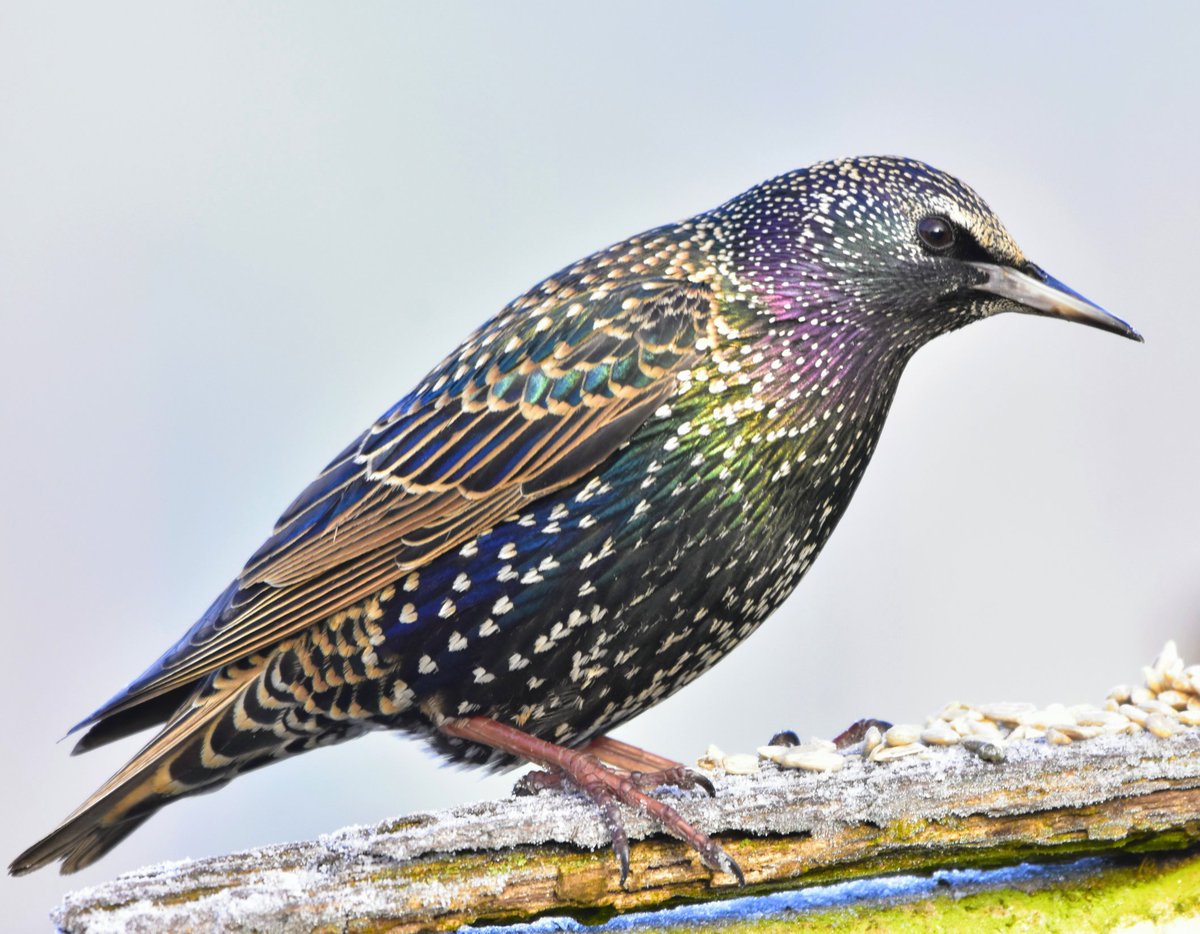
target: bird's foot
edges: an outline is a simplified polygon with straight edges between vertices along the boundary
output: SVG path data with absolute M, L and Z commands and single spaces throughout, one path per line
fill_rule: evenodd
M 669 768 L 649 772 L 629 771 L 612 768 L 613 772 L 626 775 L 639 791 L 649 793 L 664 787 L 675 787 L 683 791 L 700 789 L 710 797 L 716 797 L 715 787 L 708 778 L 682 766 L 674 766 Z M 562 770 L 555 769 L 538 769 L 530 772 L 518 779 L 513 788 L 513 794 L 517 796 L 529 796 L 552 790 L 556 791 L 571 790 L 574 786 Z
M 735 861 L 711 838 L 692 827 L 669 805 L 648 795 L 646 791 L 668 784 L 686 789 L 699 787 L 711 795 L 716 792 L 708 780 L 680 766 L 652 772 L 629 772 L 605 766 L 592 754 L 555 745 L 529 735 L 513 727 L 482 717 L 447 720 L 438 727 L 442 732 L 501 750 L 542 765 L 546 770 L 532 772 L 519 782 L 515 791 L 526 794 L 569 785 L 583 792 L 596 806 L 612 840 L 612 847 L 620 868 L 620 883 L 623 887 L 629 874 L 629 843 L 619 803 L 640 810 L 667 831 L 692 847 L 710 870 L 732 874 L 741 886 L 745 884 L 744 875 Z
M 710 797 L 716 797 L 716 789 L 708 778 L 682 766 L 648 772 L 633 771 L 629 773 L 629 777 L 642 792 L 650 792 L 662 787 L 672 786 L 684 791 L 699 789 L 703 791 Z
M 563 772 L 556 769 L 538 769 L 527 773 L 519 778 L 514 785 L 512 792 L 516 796 L 532 796 L 547 791 L 558 791 L 569 790 L 569 784 Z

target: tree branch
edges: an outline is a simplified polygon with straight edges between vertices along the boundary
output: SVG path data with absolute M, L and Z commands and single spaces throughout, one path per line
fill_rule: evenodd
M 393 820 L 372 828 L 351 828 L 311 841 L 142 870 L 67 897 L 53 917 L 63 931 L 205 931 L 214 929 L 270 931 L 446 929 L 472 921 L 520 920 L 549 911 L 572 913 L 652 908 L 670 899 L 731 897 L 780 887 L 958 866 L 994 866 L 1091 854 L 1186 848 L 1200 840 L 1200 732 L 1189 730 L 1163 740 L 1147 734 L 1108 736 L 1064 746 L 1025 741 L 1010 745 L 1007 762 L 990 764 L 955 746 L 881 765 L 850 756 L 842 772 L 819 774 L 785 771 L 767 763 L 757 775 L 719 777 L 717 799 L 679 798 L 678 809 L 694 826 L 719 838 L 746 873 L 749 888 L 739 891 L 729 876 L 712 876 L 682 844 L 660 837 L 641 815 L 627 814 L 632 850 L 632 877 L 623 891 L 604 831 L 590 805 L 574 795 L 511 798 Z

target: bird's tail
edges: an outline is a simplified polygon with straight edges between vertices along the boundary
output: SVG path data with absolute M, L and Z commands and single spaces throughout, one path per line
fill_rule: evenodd
M 53 861 L 62 860 L 61 872 L 70 874 L 95 862 L 166 804 L 179 797 L 216 789 L 238 774 L 283 754 L 284 739 L 277 730 L 278 716 L 268 716 L 249 694 L 261 697 L 260 668 L 240 671 L 211 684 L 176 715 L 150 743 L 47 836 L 17 857 L 8 868 L 13 876 L 31 872 Z M 258 716 L 248 716 L 247 702 Z

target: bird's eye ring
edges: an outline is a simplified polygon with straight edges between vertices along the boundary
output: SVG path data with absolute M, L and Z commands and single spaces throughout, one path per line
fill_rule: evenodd
M 939 215 L 930 215 L 919 220 L 917 224 L 917 234 L 927 249 L 935 253 L 945 253 L 954 246 L 956 238 L 954 226 L 947 218 Z

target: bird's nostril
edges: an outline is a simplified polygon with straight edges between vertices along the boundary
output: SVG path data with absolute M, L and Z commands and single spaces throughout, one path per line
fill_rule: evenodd
M 1049 277 L 1045 270 L 1033 263 L 1027 261 L 1021 268 L 1022 271 L 1041 282 L 1047 281 Z

